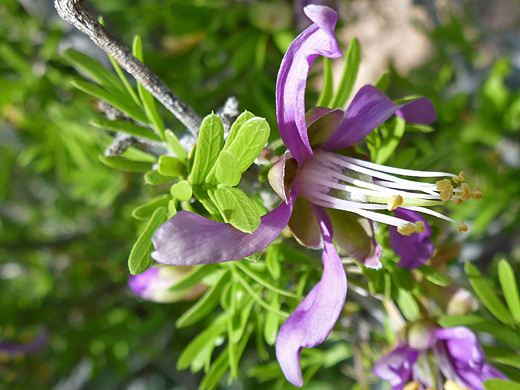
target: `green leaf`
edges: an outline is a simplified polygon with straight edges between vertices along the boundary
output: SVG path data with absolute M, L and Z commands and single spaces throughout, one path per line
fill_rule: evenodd
M 279 245 L 270 245 L 266 250 L 266 256 L 265 260 L 266 266 L 269 272 L 274 280 L 278 280 L 280 276 L 281 272 L 280 261 L 280 249 Z
M 229 132 L 226 142 L 227 143 L 231 144 L 238 134 L 239 131 L 243 124 L 249 120 L 255 117 L 254 114 L 246 110 L 241 114 L 240 114 L 232 125 Z
M 149 185 L 161 185 L 171 181 L 175 179 L 172 177 L 164 176 L 160 174 L 157 170 L 152 170 L 145 173 L 144 177 L 145 183 Z
M 177 369 L 182 370 L 191 366 L 193 372 L 199 371 L 195 368 L 202 369 L 207 358 L 211 353 L 215 347 L 217 338 L 223 333 L 226 328 L 227 321 L 229 316 L 226 312 L 218 316 L 209 326 L 190 342 L 182 352 L 177 362 Z
M 181 160 L 174 157 L 163 155 L 159 157 L 158 172 L 162 175 L 172 177 L 178 177 L 181 171 L 184 164 Z
M 87 55 L 73 49 L 68 49 L 63 52 L 64 58 L 68 60 L 74 66 L 82 71 L 98 84 L 105 88 L 113 94 L 117 95 L 128 104 L 132 104 L 130 97 L 124 87 L 119 81 L 115 74 L 110 71 L 100 63 Z
M 236 188 L 218 188 L 214 193 L 215 199 L 224 220 L 232 225 L 237 229 L 247 233 L 253 233 L 260 225 L 261 221 L 259 211 L 253 202 L 240 190 Z
M 119 170 L 127 172 L 144 172 L 148 171 L 152 168 L 153 164 L 148 162 L 129 160 L 119 156 L 113 156 L 111 157 L 100 155 L 98 157 L 101 162 L 110 167 Z
M 140 100 L 137 95 L 134 89 L 130 84 L 123 71 L 119 65 L 112 56 L 108 55 L 107 55 L 112 65 L 118 76 L 128 93 L 131 97 L 134 103 L 138 106 L 142 105 L 141 104 Z
M 498 319 L 506 325 L 513 325 L 514 321 L 506 307 L 494 292 L 492 287 L 488 280 L 482 276 L 480 272 L 473 264 L 466 262 L 465 266 L 465 270 L 471 284 L 476 293 L 490 312 Z
M 498 379 L 490 379 L 484 382 L 484 386 L 486 390 L 520 390 L 520 383 L 513 382 L 508 380 Z
M 191 171 L 190 180 L 191 184 L 202 184 L 215 163 L 222 148 L 223 144 L 223 126 L 221 120 L 213 113 L 203 119 L 199 133 L 199 137 L 195 153 L 193 165 Z
M 415 282 L 411 275 L 411 273 L 409 269 L 398 267 L 393 261 L 385 261 L 385 266 L 389 271 L 392 279 L 398 287 L 408 291 L 411 291 L 415 286 Z
M 356 79 L 361 59 L 360 46 L 358 41 L 356 38 L 352 38 L 349 45 L 345 59 L 345 66 L 341 80 L 334 97 L 329 107 L 334 108 L 343 107 L 346 103 L 350 95 Z
M 241 173 L 238 161 L 234 155 L 230 151 L 223 150 L 219 155 L 216 164 L 216 177 L 219 183 L 223 184 L 227 186 L 232 187 L 236 186 L 240 181 L 241 177 Z
M 104 101 L 108 103 L 120 111 L 126 114 L 133 119 L 139 122 L 145 123 L 149 122 L 146 116 L 137 106 L 130 105 L 116 96 L 105 90 L 97 85 L 81 80 L 72 80 L 72 85 L 86 93 L 96 98 Z
M 391 130 L 387 136 L 383 140 L 382 145 L 378 148 L 375 162 L 378 164 L 383 164 L 391 157 L 398 145 L 405 131 L 406 123 L 402 118 L 396 117 L 394 120 L 395 124 L 391 128 Z
M 497 347 L 491 347 L 483 346 L 483 347 L 487 360 L 495 363 L 508 365 L 516 368 L 520 369 L 520 356 L 515 352 L 503 348 Z
M 238 161 L 239 167 L 241 173 L 245 172 L 258 156 L 268 140 L 270 133 L 270 128 L 268 122 L 263 118 L 255 117 L 248 120 L 241 126 L 237 129 L 236 134 L 231 140 L 228 138 L 223 150 L 227 150 L 235 156 Z
M 170 195 L 164 195 L 155 199 L 150 202 L 140 206 L 133 210 L 132 215 L 135 218 L 141 220 L 149 220 L 157 208 L 162 207 L 166 207 L 171 199 Z
M 403 313 L 406 318 L 410 321 L 414 321 L 419 317 L 420 311 L 416 301 L 411 293 L 405 290 L 399 289 L 398 292 L 397 302 L 399 307 Z
M 136 125 L 131 122 L 125 121 L 114 121 L 101 119 L 99 120 L 92 121 L 89 123 L 95 127 L 117 132 L 121 132 L 137 137 L 143 138 L 154 141 L 160 142 L 161 138 L 151 131 L 150 129 Z
M 322 90 L 318 99 L 316 106 L 329 107 L 332 97 L 333 91 L 333 79 L 332 64 L 330 59 L 326 57 L 323 57 L 323 64 L 324 70 L 323 81 L 323 85 Z
M 176 327 L 179 328 L 185 327 L 193 324 L 210 314 L 219 302 L 221 293 L 230 280 L 230 276 L 229 272 L 224 272 L 219 278 L 216 284 L 206 291 L 203 297 L 200 299 L 176 321 Z
M 143 231 L 132 248 L 128 261 L 129 270 L 132 275 L 140 274 L 147 270 L 154 260 L 149 256 L 153 248 L 152 241 L 152 237 L 155 232 L 166 220 L 166 208 L 161 207 L 156 209 Z
M 505 299 L 508 306 L 511 314 L 516 322 L 516 323 L 520 323 L 520 299 L 517 285 L 514 272 L 511 266 L 507 260 L 503 259 L 499 261 L 498 269 L 498 273 L 499 279 L 502 289 L 504 293 Z
M 219 268 L 216 264 L 207 264 L 207 265 L 194 266 L 195 269 L 178 282 L 169 288 L 170 291 L 177 291 L 186 290 L 198 284 L 203 279 L 207 276 L 211 274 Z
M 188 158 L 187 152 L 183 148 L 175 134 L 170 130 L 166 130 L 165 133 L 165 138 L 168 144 L 177 158 L 181 159 L 182 161 L 186 163 Z
M 419 268 L 419 270 L 426 279 L 432 283 L 442 287 L 447 286 L 451 284 L 451 282 L 450 278 L 438 270 L 434 268 L 429 266 L 424 265 Z
M 192 188 L 189 183 L 185 180 L 182 180 L 172 185 L 171 189 L 170 187 L 170 192 L 172 196 L 176 199 L 180 201 L 187 201 L 191 199 L 193 192 Z
M 148 118 L 150 123 L 152 123 L 154 128 L 158 134 L 162 135 L 164 132 L 164 123 L 161 118 L 158 114 L 154 98 L 142 85 L 139 81 L 137 84 L 138 92 L 144 107 L 146 115 Z M 140 37 L 136 35 L 134 37 L 132 50 L 135 57 L 144 64 L 144 59 L 142 49 L 142 43 Z
M 280 316 L 272 311 L 266 311 L 265 316 L 265 323 L 263 331 L 264 337 L 267 344 L 272 346 L 276 341 L 277 336 L 280 324 Z M 268 304 L 276 310 L 280 310 L 281 306 L 280 299 L 280 295 L 272 292 L 268 300 Z
M 374 85 L 377 88 L 381 91 L 384 92 L 386 91 L 389 85 L 390 80 L 390 76 L 389 72 L 384 72 L 378 79 Z

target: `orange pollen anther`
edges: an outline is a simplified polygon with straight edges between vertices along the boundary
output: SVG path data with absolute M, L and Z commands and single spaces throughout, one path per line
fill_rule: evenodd
M 387 209 L 388 211 L 392 211 L 394 210 L 403 204 L 403 197 L 400 195 L 394 195 L 388 199 Z
M 461 199 L 464 201 L 468 200 L 472 197 L 472 193 L 470 187 L 465 183 L 463 183 L 460 188 L 465 192 L 461 195 Z
M 455 184 L 462 183 L 465 181 L 465 172 L 463 171 L 461 171 L 458 176 L 452 178 L 452 179 Z
M 410 382 L 404 386 L 403 390 L 418 390 L 420 385 L 419 382 Z
M 458 226 L 458 231 L 459 233 L 466 232 L 469 230 L 468 226 L 462 221 Z
M 477 188 L 475 188 L 472 193 L 472 197 L 477 200 L 478 200 L 484 197 L 484 193 Z

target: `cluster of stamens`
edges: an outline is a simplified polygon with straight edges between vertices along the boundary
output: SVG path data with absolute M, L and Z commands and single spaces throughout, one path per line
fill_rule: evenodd
M 457 224 L 459 233 L 469 231 L 464 221 L 459 223 L 429 208 L 431 206 L 443 205 L 449 201 L 459 204 L 472 198 L 479 199 L 483 197 L 483 193 L 478 189 L 473 190 L 465 182 L 465 175 L 463 171 L 456 175 L 443 172 L 427 172 L 389 167 L 354 158 L 318 150 L 298 171 L 294 181 L 297 185 L 302 196 L 317 205 L 356 213 L 369 219 L 396 227 L 399 233 L 409 236 L 414 233 L 422 233 L 426 230 L 423 222 L 413 223 L 379 211 L 392 211 L 398 208 L 402 208 L 430 215 Z M 434 184 L 402 178 L 394 175 L 425 178 L 443 178 Z
M 443 385 L 444 390 L 469 390 L 468 388 L 464 387 L 462 387 L 453 381 L 449 380 L 448 380 L 444 383 L 444 387 Z M 420 383 L 418 382 L 410 382 L 404 386 L 403 390 L 419 390 L 420 388 Z M 429 389 L 424 389 L 427 390 L 436 390 L 433 388 L 427 388 Z

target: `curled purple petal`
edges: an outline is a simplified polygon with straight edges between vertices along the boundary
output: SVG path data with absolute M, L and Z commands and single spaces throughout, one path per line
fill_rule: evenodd
M 394 350 L 380 358 L 374 365 L 373 370 L 374 374 L 381 379 L 388 380 L 393 390 L 402 390 L 411 377 L 412 371 L 412 367 L 416 362 L 419 355 L 418 351 L 404 347 L 396 347 Z
M 308 73 L 311 66 L 315 59 L 320 55 L 331 58 L 337 58 L 342 56 L 333 32 L 337 19 L 337 13 L 326 6 L 310 5 L 305 8 L 305 13 L 314 23 L 304 31 L 293 41 L 283 59 L 280 68 L 277 79 L 276 92 L 277 117 L 280 134 L 286 146 L 299 164 L 313 154 L 308 137 L 305 116 L 305 91 Z
M 322 257 L 324 269 L 321 280 L 298 306 L 281 327 L 276 342 L 276 356 L 286 378 L 289 382 L 297 386 L 303 386 L 303 380 L 300 362 L 301 348 L 312 348 L 322 343 L 331 332 L 339 316 L 344 305 L 347 289 L 346 275 L 341 261 L 333 245 L 331 236 L 332 234 L 330 220 L 322 208 L 314 207 L 322 230 L 324 242 L 324 249 Z
M 339 150 L 355 144 L 361 141 L 376 128 L 382 124 L 393 115 L 396 114 L 406 120 L 407 122 L 427 124 L 432 123 L 435 119 L 435 111 L 433 105 L 428 99 L 422 98 L 399 105 L 394 104 L 387 96 L 372 85 L 366 85 L 360 89 L 353 99 L 346 112 L 343 122 L 322 147 L 324 150 L 333 151 Z
M 238 260 L 251 255 L 265 248 L 274 241 L 286 226 L 290 217 L 294 200 L 297 194 L 291 194 L 292 198 L 288 203 L 282 203 L 275 209 L 262 217 L 260 227 L 250 234 L 238 230 L 229 224 L 210 220 L 191 212 L 181 211 L 164 223 L 154 234 L 152 239 L 155 250 L 151 255 L 153 259 L 160 263 L 171 265 L 195 265 L 215 263 Z
M 33 354 L 38 352 L 47 346 L 49 339 L 49 331 L 46 329 L 42 329 L 39 333 L 37 337 L 32 341 L 26 344 L 17 342 L 0 342 L 0 351 L 7 354 L 11 358 L 21 355 Z
M 415 223 L 420 221 L 424 223 L 425 231 L 422 233 L 415 233 L 409 236 L 405 236 L 399 233 L 396 227 L 390 227 L 390 244 L 395 253 L 402 259 L 398 264 L 399 267 L 414 269 L 419 267 L 432 257 L 434 251 L 434 247 L 430 239 L 431 233 L 431 228 L 422 215 L 414 211 L 408 210 L 402 208 L 398 208 L 392 212 L 397 217 Z

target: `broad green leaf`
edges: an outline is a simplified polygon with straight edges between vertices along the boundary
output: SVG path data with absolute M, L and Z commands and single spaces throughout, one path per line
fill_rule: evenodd
M 238 161 L 234 155 L 230 151 L 223 150 L 219 155 L 216 164 L 216 178 L 218 182 L 227 186 L 232 187 L 236 186 L 240 181 L 241 177 L 241 173 Z
M 112 93 L 117 95 L 124 101 L 129 104 L 134 104 L 124 87 L 119 81 L 117 77 L 103 65 L 87 55 L 73 49 L 68 49 L 63 52 L 64 58 L 77 68 L 81 70 L 97 83 Z
M 149 120 L 153 125 L 158 134 L 164 134 L 164 123 L 161 118 L 158 114 L 154 98 L 142 85 L 139 81 L 137 84 L 138 90 L 139 95 L 143 104 L 146 114 Z M 134 38 L 133 43 L 132 51 L 134 56 L 140 61 L 144 63 L 144 59 L 142 49 L 142 43 L 140 37 L 136 35 Z
M 520 390 L 520 383 L 513 382 L 508 380 L 498 379 L 490 379 L 484 382 L 484 388 L 487 390 Z
M 333 76 L 331 59 L 327 58 L 328 57 L 323 57 L 323 65 L 324 69 L 322 90 L 318 99 L 316 106 L 329 107 L 332 97 L 333 91 Z
M 237 135 L 242 125 L 250 119 L 254 118 L 255 117 L 253 113 L 247 111 L 247 110 L 245 111 L 239 115 L 232 125 L 229 132 L 226 142 L 231 144 Z
M 415 286 L 415 282 L 411 275 L 411 271 L 406 268 L 402 268 L 397 266 L 394 262 L 390 261 L 385 261 L 385 266 L 389 271 L 392 279 L 398 287 L 406 290 L 411 291 Z
M 195 153 L 193 165 L 191 171 L 190 180 L 191 184 L 202 184 L 210 171 L 213 167 L 223 146 L 223 126 L 221 120 L 214 114 L 212 114 L 203 119 L 199 133 L 199 137 Z
M 155 199 L 150 202 L 140 206 L 133 210 L 132 215 L 135 218 L 141 220 L 149 220 L 157 208 L 162 207 L 166 207 L 171 199 L 170 195 L 164 195 Z
M 383 164 L 391 157 L 398 145 L 405 131 L 406 123 L 402 118 L 396 117 L 394 120 L 394 126 L 391 126 L 389 134 L 383 140 L 382 145 L 378 148 L 375 162 L 378 164 Z
M 397 303 L 402 312 L 406 318 L 410 321 L 414 321 L 419 317 L 420 311 L 416 301 L 411 293 L 405 290 L 399 289 L 398 292 Z
M 358 40 L 355 38 L 351 38 L 345 59 L 345 65 L 342 77 L 333 99 L 329 107 L 334 108 L 343 107 L 346 103 L 350 95 L 356 79 L 361 59 L 360 46 Z
M 158 172 L 162 175 L 172 177 L 178 177 L 184 165 L 184 164 L 181 160 L 174 157 L 163 155 L 159 157 Z
M 210 314 L 218 304 L 220 299 L 220 295 L 226 285 L 229 282 L 230 276 L 229 272 L 225 272 L 220 277 L 217 283 L 206 291 L 203 297 L 200 299 L 176 321 L 176 327 L 179 328 L 185 327 L 193 324 Z
M 226 312 L 218 316 L 209 326 L 192 340 L 185 348 L 182 352 L 177 362 L 177 369 L 182 370 L 191 366 L 194 373 L 205 365 L 208 354 L 212 352 L 215 347 L 216 339 L 225 331 L 227 322 L 229 316 Z
M 150 255 L 153 248 L 152 241 L 152 237 L 155 232 L 166 220 L 166 208 L 162 207 L 156 209 L 143 231 L 132 248 L 128 261 L 129 270 L 132 275 L 140 274 L 147 270 L 153 262 L 153 260 Z
M 92 96 L 96 98 L 104 101 L 108 103 L 120 111 L 126 114 L 133 119 L 139 122 L 148 123 L 148 120 L 146 116 L 137 106 L 133 106 L 128 104 L 124 101 L 110 93 L 105 90 L 97 85 L 81 80 L 74 80 L 72 83 L 75 87 Z
M 102 163 L 112 168 L 123 171 L 130 172 L 144 172 L 148 171 L 152 168 L 153 164 L 151 163 L 139 161 L 129 160 L 119 156 L 108 157 L 101 155 L 98 157 Z
M 175 134 L 170 130 L 166 130 L 165 133 L 165 138 L 168 144 L 177 158 L 181 159 L 184 162 L 186 162 L 188 158 L 187 152 L 183 148 Z
M 161 185 L 173 180 L 175 179 L 172 177 L 164 176 L 160 174 L 157 170 L 152 170 L 145 173 L 144 177 L 145 183 L 149 185 Z
M 218 188 L 214 193 L 215 199 L 222 216 L 226 222 L 231 224 L 237 229 L 247 233 L 252 233 L 259 227 L 261 222 L 259 212 L 254 203 L 240 190 L 236 188 Z
M 137 137 L 143 138 L 154 141 L 160 142 L 161 138 L 158 136 L 151 130 L 147 128 L 136 125 L 131 122 L 127 121 L 115 121 L 99 119 L 89 123 L 95 127 L 117 132 L 121 132 Z
M 195 269 L 178 282 L 169 288 L 170 291 L 176 291 L 185 290 L 195 286 L 200 283 L 202 279 L 213 273 L 219 267 L 215 264 L 209 264 L 205 265 L 195 266 Z
M 243 125 L 238 128 L 236 136 L 233 139 L 229 140 L 229 136 L 223 149 L 228 151 L 234 155 L 238 161 L 239 167 L 241 173 L 245 172 L 258 156 L 268 140 L 270 133 L 270 128 L 268 122 L 263 118 L 255 117 L 246 121 Z
M 465 270 L 471 284 L 475 292 L 482 301 L 488 310 L 498 319 L 506 325 L 512 325 L 514 322 L 509 312 L 505 306 L 495 293 L 492 286 L 487 279 L 482 276 L 480 272 L 473 264 L 466 262 L 465 266 Z
M 507 260 L 503 259 L 499 262 L 498 269 L 498 274 L 501 286 L 504 293 L 505 298 L 511 314 L 516 322 L 520 324 L 520 299 L 517 285 L 515 275 L 511 266 Z
M 440 286 L 447 286 L 451 284 L 451 282 L 450 278 L 438 270 L 434 268 L 429 266 L 424 265 L 419 268 L 419 270 L 426 279 L 432 283 L 433 283 Z
M 171 195 L 176 199 L 180 201 L 187 201 L 191 199 L 193 192 L 192 188 L 189 183 L 185 180 L 183 180 L 176 183 L 171 186 L 170 191 Z
M 501 324 L 490 322 L 482 317 L 477 315 L 456 315 L 452 316 L 445 316 L 439 319 L 439 324 L 445 327 L 466 326 L 475 331 L 479 331 L 488 333 L 510 345 L 514 345 L 516 348 L 520 348 L 520 335 L 515 331 L 509 327 Z

